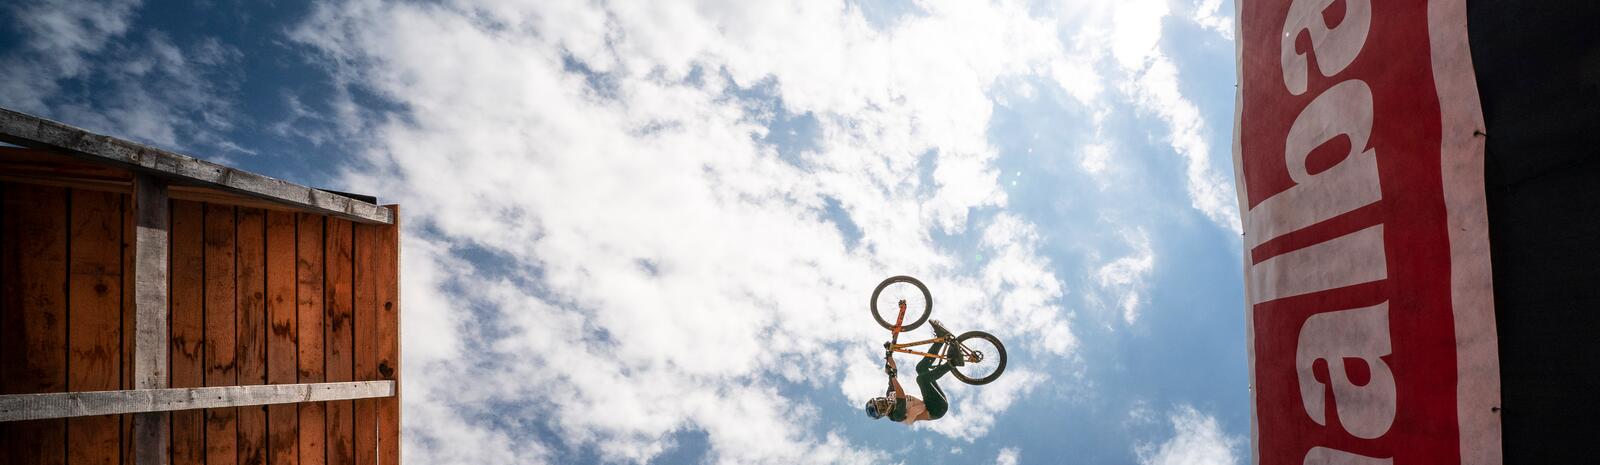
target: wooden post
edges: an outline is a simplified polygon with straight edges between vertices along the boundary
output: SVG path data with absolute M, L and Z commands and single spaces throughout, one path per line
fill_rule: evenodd
M 134 178 L 135 234 L 134 298 L 136 307 L 136 335 L 134 353 L 134 384 L 136 389 L 158 389 L 168 387 L 168 278 L 169 200 L 165 182 L 148 174 L 136 174 Z M 161 412 L 135 414 L 134 419 L 135 460 L 137 465 L 166 465 L 168 461 L 168 414 Z

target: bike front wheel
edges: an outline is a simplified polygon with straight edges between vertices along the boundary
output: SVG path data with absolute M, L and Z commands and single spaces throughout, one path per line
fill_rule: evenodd
M 907 276 L 894 276 L 883 281 L 874 289 L 870 303 L 870 308 L 875 319 L 885 329 L 893 330 L 896 319 L 899 314 L 898 301 L 905 300 L 907 305 L 905 318 L 901 326 L 901 331 L 909 331 L 918 327 L 926 321 L 931 314 L 932 299 L 927 287 L 917 279 Z
M 981 385 L 990 383 L 999 377 L 1006 367 L 1007 359 L 1005 348 L 997 337 L 982 331 L 969 331 L 956 338 L 961 357 L 966 360 L 962 366 L 953 366 L 952 374 L 962 382 L 973 385 Z

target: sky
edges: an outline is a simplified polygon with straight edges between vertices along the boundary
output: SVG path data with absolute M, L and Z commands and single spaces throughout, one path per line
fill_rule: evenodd
M 923 463 L 1212 465 L 1250 463 L 1250 420 L 1238 215 L 1231 156 L 1235 69 L 1233 2 L 1220 0 L 610 1 L 560 0 L 101 1 L 23 0 L 0 6 L 0 105 L 303 184 L 371 195 L 402 205 L 403 457 L 407 463 Z M 863 416 L 861 404 L 884 390 L 881 344 L 889 335 L 873 321 L 866 303 L 879 280 L 904 273 L 927 282 L 935 303 L 932 315 L 954 329 L 990 331 L 1006 343 L 1011 360 L 1002 378 L 984 387 L 943 380 L 953 407 L 943 419 L 909 427 Z

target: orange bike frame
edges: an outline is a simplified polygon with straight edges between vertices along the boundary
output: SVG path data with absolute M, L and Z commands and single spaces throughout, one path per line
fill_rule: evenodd
M 911 350 L 906 348 L 937 343 L 946 342 L 950 339 L 947 337 L 937 337 L 935 338 L 914 342 L 902 343 L 891 343 L 890 348 L 891 351 L 915 355 L 942 360 L 947 358 L 946 356 Z
M 911 342 L 902 344 L 897 342 L 902 327 L 903 321 L 906 311 L 906 304 L 904 300 L 899 301 L 899 313 L 894 326 L 891 330 L 892 332 L 890 344 L 887 348 L 886 358 L 893 352 L 897 352 L 943 360 L 948 358 L 942 355 L 938 355 L 919 351 L 909 350 L 906 348 L 948 341 L 948 337 L 938 337 L 921 341 Z

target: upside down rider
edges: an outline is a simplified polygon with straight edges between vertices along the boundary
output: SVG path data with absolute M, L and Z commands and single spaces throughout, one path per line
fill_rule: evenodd
M 948 398 L 938 385 L 937 380 L 952 369 L 951 363 L 938 363 L 936 367 L 934 358 L 925 358 L 916 365 L 916 380 L 922 398 L 907 395 L 897 378 L 896 365 L 892 356 L 886 361 L 889 374 L 889 386 L 885 396 L 873 398 L 865 404 L 865 413 L 872 419 L 887 417 L 892 421 L 901 422 L 909 426 L 915 422 L 940 419 L 949 409 Z M 947 360 L 953 360 L 955 364 L 960 364 L 959 349 L 951 343 Z M 938 321 L 932 321 L 936 333 L 941 336 L 948 334 Z M 932 345 L 930 352 L 938 354 L 945 345 L 943 342 Z

